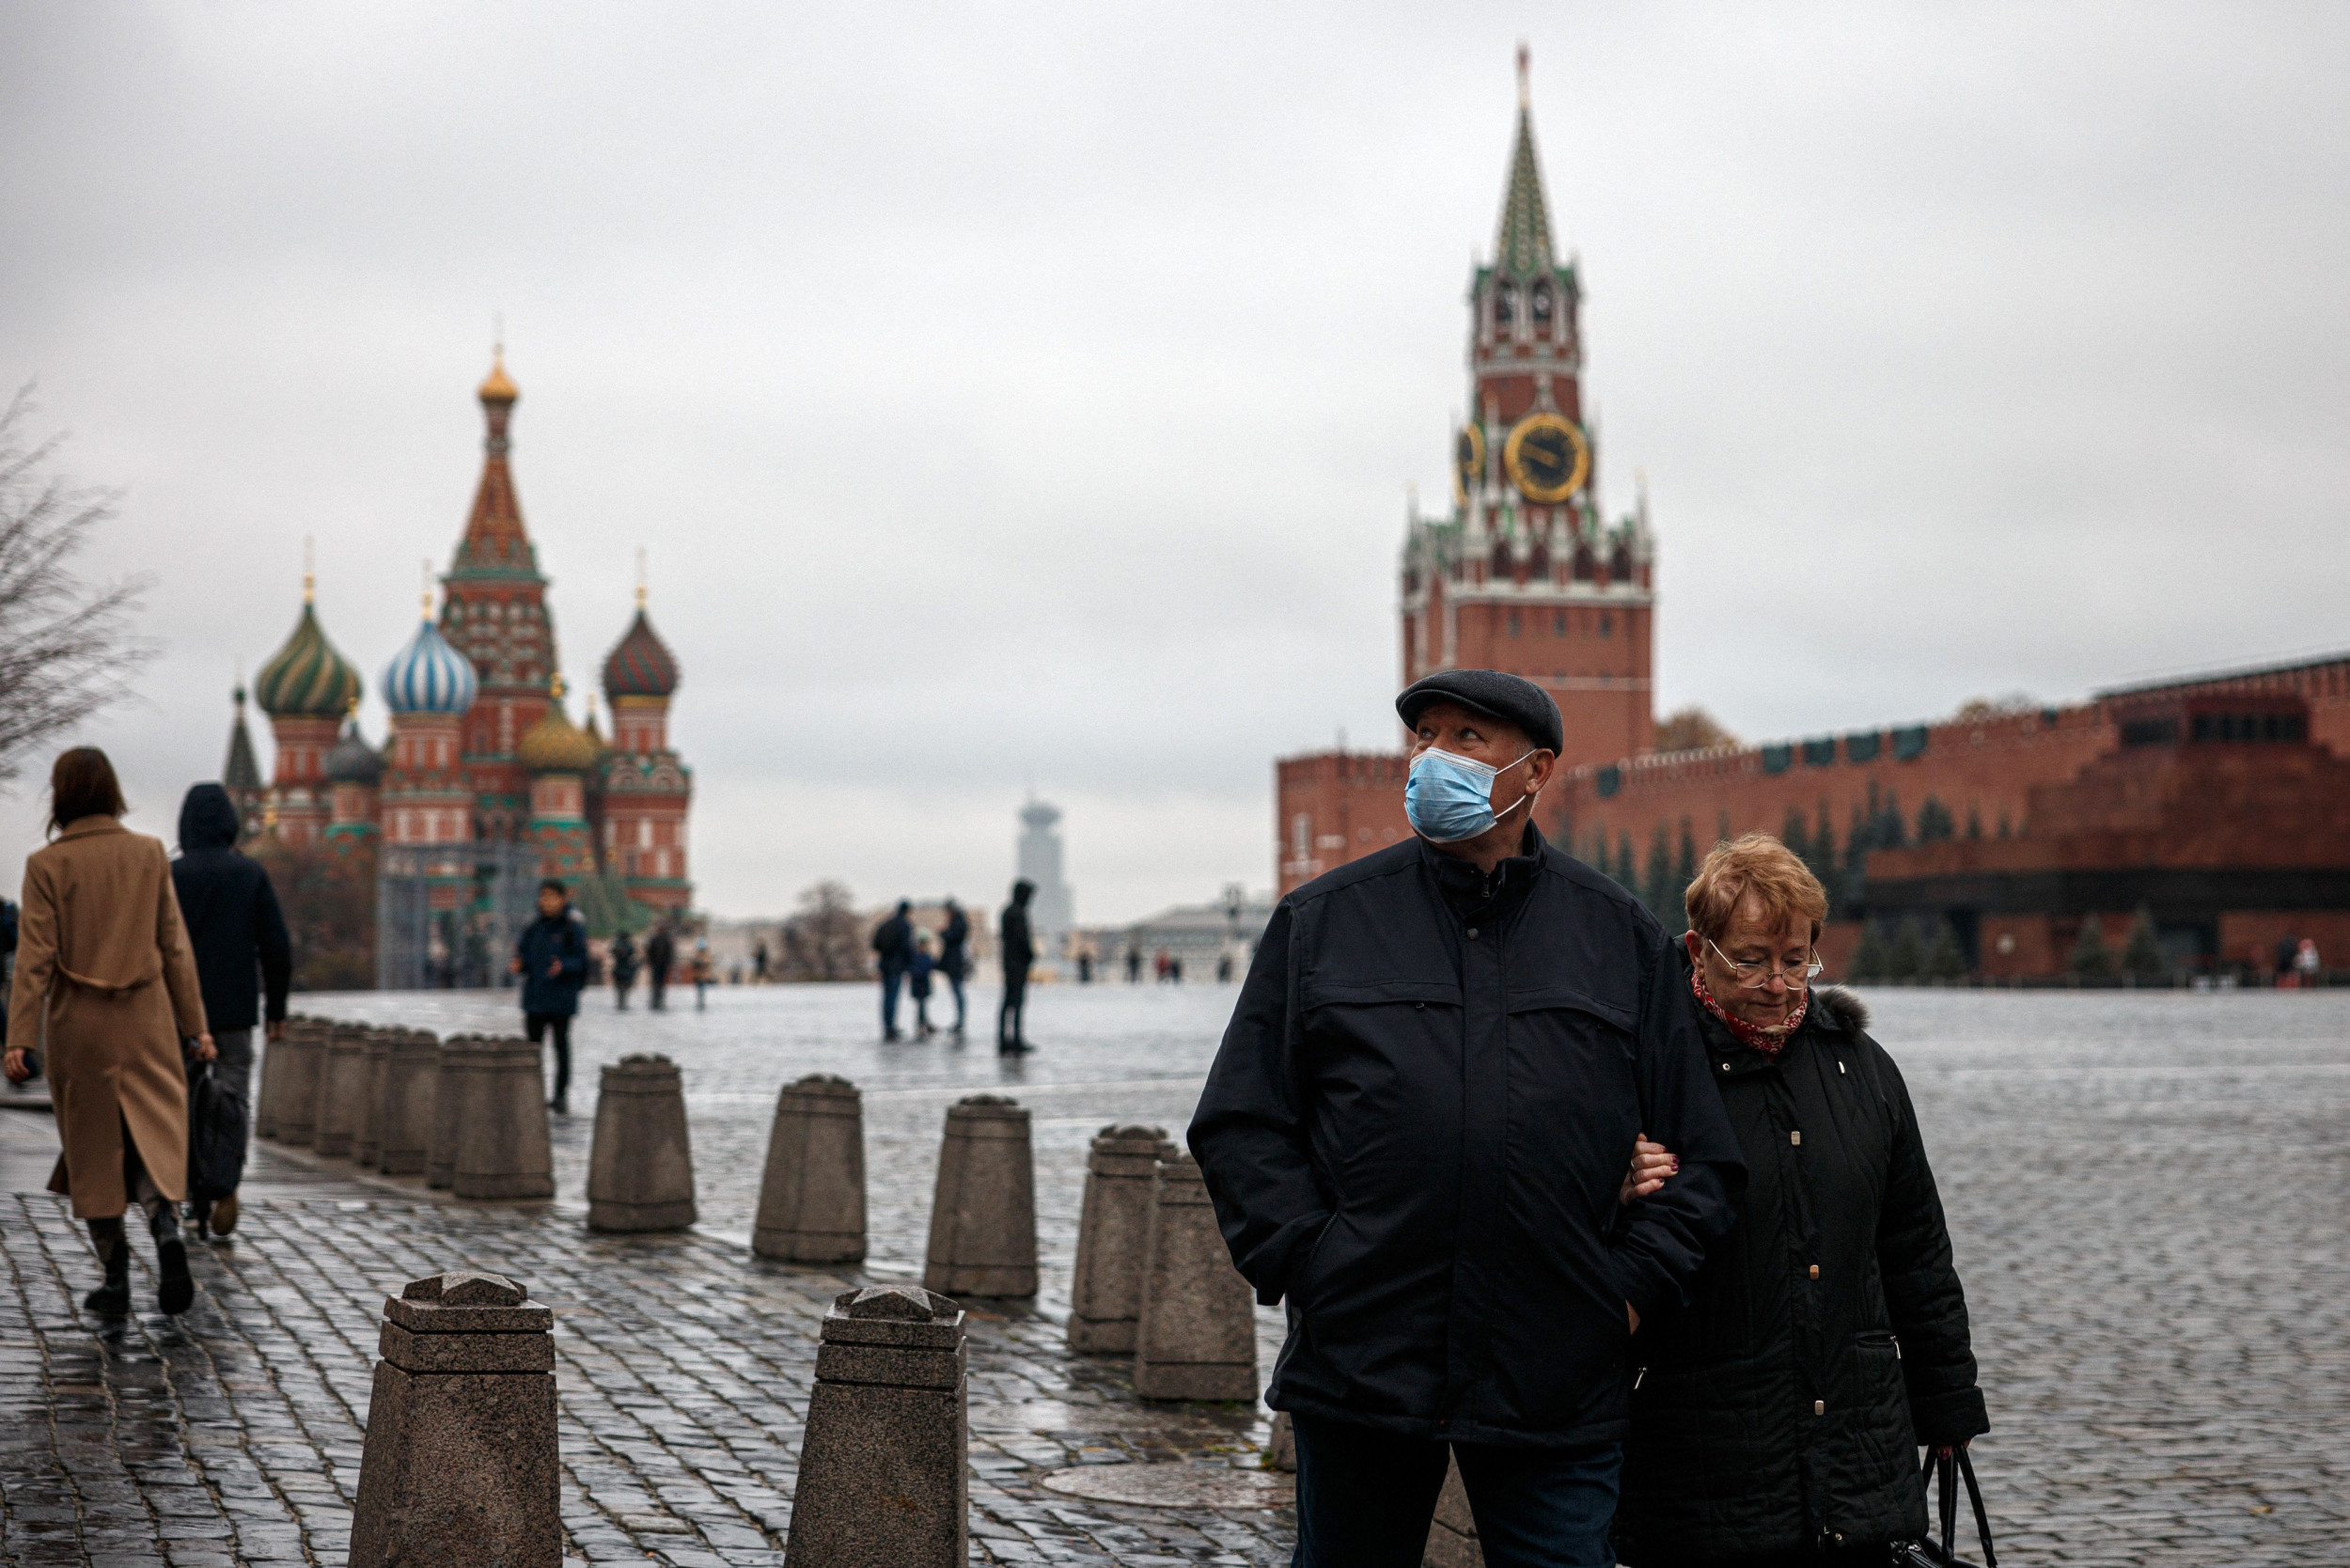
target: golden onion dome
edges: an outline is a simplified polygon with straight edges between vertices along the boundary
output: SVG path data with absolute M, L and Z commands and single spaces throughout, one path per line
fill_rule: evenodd
M 494 367 L 478 389 L 478 396 L 484 403 L 494 402 L 512 403 L 518 400 L 519 391 L 502 365 L 502 348 L 494 353 Z
M 598 737 L 572 723 L 563 706 L 563 685 L 558 678 L 551 690 L 555 699 L 545 714 L 521 736 L 516 747 L 516 758 L 525 768 L 537 773 L 586 773 L 595 768 L 603 748 Z

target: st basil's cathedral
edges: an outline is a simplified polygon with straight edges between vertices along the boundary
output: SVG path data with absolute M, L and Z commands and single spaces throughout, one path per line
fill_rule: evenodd
M 379 863 L 380 984 L 431 983 L 425 954 L 452 955 L 467 924 L 498 926 L 527 907 L 540 877 L 563 878 L 594 930 L 637 929 L 691 908 L 687 825 L 693 776 L 668 742 L 668 710 L 680 682 L 676 660 L 650 622 L 640 585 L 634 618 L 601 666 L 612 733 L 603 734 L 591 694 L 581 723 L 568 713 L 546 586 L 518 503 L 509 460 L 509 427 L 519 392 L 498 356 L 478 391 L 487 427 L 482 474 L 434 616 L 430 591 L 415 634 L 383 668 L 380 690 L 390 713 L 390 735 L 380 748 L 362 736 L 357 718 L 363 678 L 331 643 L 318 617 L 309 579 L 294 632 L 255 675 L 251 690 L 276 740 L 273 777 L 263 786 L 245 727 L 241 688 L 225 777 L 253 836 L 293 851 L 324 848 L 371 854 Z M 403 941 L 403 924 L 431 934 Z M 494 951 L 503 939 L 481 929 Z

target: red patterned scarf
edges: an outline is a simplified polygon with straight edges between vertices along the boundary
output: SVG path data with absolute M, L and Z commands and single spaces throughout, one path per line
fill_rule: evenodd
M 1704 980 L 1701 964 L 1692 964 L 1692 988 L 1694 996 L 1702 1008 L 1730 1030 L 1741 1043 L 1771 1058 L 1775 1058 L 1802 1023 L 1808 1009 L 1810 991 L 1805 992 L 1781 1024 L 1767 1027 L 1749 1024 L 1730 1014 L 1714 997 Z

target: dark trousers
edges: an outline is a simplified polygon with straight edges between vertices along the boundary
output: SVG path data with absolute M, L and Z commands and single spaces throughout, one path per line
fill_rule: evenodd
M 621 979 L 615 979 L 616 1007 L 618 1011 L 627 1011 L 628 999 L 634 981 L 634 975 Z
M 898 1032 L 897 1019 L 900 993 L 905 977 L 903 967 L 885 964 L 881 970 L 881 1014 L 885 1037 L 895 1037 Z
M 958 967 L 950 970 L 941 968 L 952 994 L 955 1005 L 954 1032 L 959 1035 L 964 1031 L 966 1012 L 964 986 L 962 969 Z
M 556 1066 L 551 1097 L 557 1102 L 566 1100 L 571 1077 L 571 1054 L 569 1035 L 572 1015 L 556 1013 L 531 1012 L 525 1014 L 525 1031 L 528 1039 L 535 1046 L 551 1032 Z
M 657 966 L 650 973 L 648 980 L 650 1009 L 653 1011 L 664 1011 L 667 980 L 666 969 Z
M 1027 984 L 1027 974 L 1024 971 L 1017 974 L 1007 973 L 999 1013 L 997 1035 L 999 1049 L 1025 1043 L 1024 1031 L 1025 995 Z
M 1418 1568 L 1447 1471 L 1448 1451 L 1458 1460 L 1488 1568 L 1611 1568 L 1616 1560 L 1607 1540 L 1617 1500 L 1622 1445 L 1619 1443 L 1547 1448 L 1460 1444 L 1416 1438 L 1305 1415 L 1292 1415 L 1298 1464 L 1297 1502 L 1298 1539 L 1292 1568 Z

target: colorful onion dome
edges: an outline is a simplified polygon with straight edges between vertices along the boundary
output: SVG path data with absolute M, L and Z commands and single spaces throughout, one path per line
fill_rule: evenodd
M 645 697 L 666 698 L 673 695 L 679 680 L 675 659 L 650 626 L 641 597 L 634 619 L 603 665 L 603 682 L 606 698 Z
M 494 353 L 494 368 L 478 389 L 478 396 L 485 404 L 494 402 L 510 404 L 518 400 L 519 391 L 502 365 L 502 344 Z
M 393 713 L 462 714 L 469 709 L 478 693 L 478 676 L 470 661 L 446 639 L 430 618 L 423 620 L 415 635 L 384 669 L 382 686 L 384 698 Z
M 562 702 L 563 689 L 559 677 L 553 685 L 554 701 L 545 714 L 522 736 L 516 746 L 516 759 L 528 770 L 540 773 L 560 772 L 583 774 L 593 769 L 604 749 L 595 737 L 571 723 Z
M 335 717 L 343 714 L 364 688 L 359 675 L 328 642 L 318 621 L 307 586 L 300 620 L 283 647 L 256 673 L 252 693 L 263 712 L 274 717 L 311 716 Z
M 360 731 L 356 711 L 359 699 L 354 697 L 351 701 L 352 713 L 340 740 L 323 760 L 323 771 L 329 782 L 374 786 L 380 783 L 385 765 L 383 755 L 365 741 Z

